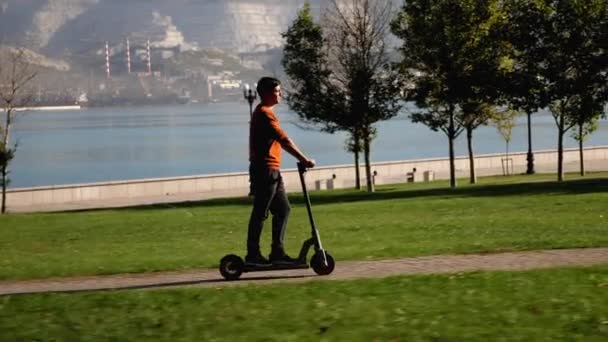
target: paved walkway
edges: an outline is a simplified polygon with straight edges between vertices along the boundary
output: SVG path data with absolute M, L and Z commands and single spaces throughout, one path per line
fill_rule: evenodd
M 175 272 L 112 275 L 108 276 L 61 278 L 38 280 L 0 282 L 0 295 L 52 292 L 67 292 L 126 289 L 163 288 L 181 286 L 219 287 L 294 282 L 344 280 L 366 278 L 378 278 L 399 275 L 466 272 L 499 270 L 508 271 L 544 268 L 608 264 L 608 248 L 590 248 L 586 249 L 570 249 L 463 255 L 435 256 L 372 261 L 338 261 L 335 270 L 330 276 L 317 277 L 311 269 L 267 272 L 246 273 L 237 281 L 224 281 L 216 269 L 204 269 Z

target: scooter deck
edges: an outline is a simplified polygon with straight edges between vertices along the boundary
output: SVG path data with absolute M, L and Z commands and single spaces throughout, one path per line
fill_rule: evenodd
M 249 272 L 270 271 L 280 270 L 303 269 L 308 269 L 309 265 L 305 263 L 295 263 L 293 264 L 279 264 L 259 265 L 255 265 L 245 264 L 243 272 Z

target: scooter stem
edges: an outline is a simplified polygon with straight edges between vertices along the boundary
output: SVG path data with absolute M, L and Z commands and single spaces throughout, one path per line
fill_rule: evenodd
M 297 164 L 298 170 L 300 175 L 304 174 L 307 170 L 306 166 L 303 163 L 299 162 Z M 303 182 L 302 184 L 304 184 Z
M 311 226 L 312 234 L 314 238 L 314 242 L 315 244 L 316 250 L 323 250 L 321 242 L 314 220 L 312 213 L 310 198 L 307 191 L 306 183 L 304 178 L 304 174 L 306 171 L 306 166 L 302 163 L 298 163 L 298 169 L 302 187 L 303 192 L 306 203 L 309 219 Z

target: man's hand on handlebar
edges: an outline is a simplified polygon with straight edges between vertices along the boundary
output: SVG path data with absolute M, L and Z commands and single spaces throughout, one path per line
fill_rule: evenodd
M 299 162 L 307 168 L 312 168 L 314 167 L 316 163 L 315 160 L 311 159 L 304 159 L 306 160 Z

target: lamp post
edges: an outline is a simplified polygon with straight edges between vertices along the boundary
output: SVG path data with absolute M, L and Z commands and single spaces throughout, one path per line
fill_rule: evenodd
M 245 84 L 243 91 L 244 97 L 248 102 L 249 103 L 250 113 L 250 118 L 252 117 L 253 107 L 253 103 L 256 99 L 256 94 L 255 90 L 251 89 L 249 86 L 249 84 Z
M 527 115 L 528 144 L 527 161 L 527 165 L 526 174 L 533 174 L 535 173 L 534 166 L 534 157 L 532 149 L 532 143 L 531 122 L 531 114 L 528 110 Z

